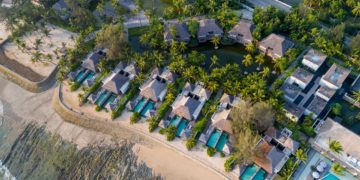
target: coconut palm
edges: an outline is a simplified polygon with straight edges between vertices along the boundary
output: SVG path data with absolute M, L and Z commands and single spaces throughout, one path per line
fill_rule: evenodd
M 265 62 L 265 55 L 263 54 L 258 54 L 260 55 L 256 55 L 255 58 L 255 62 L 259 64 L 259 65 L 263 65 Z
M 356 102 L 356 103 L 360 102 L 360 90 L 358 91 L 353 92 L 353 96 Z
M 155 66 L 157 67 L 161 67 L 163 63 L 164 57 L 160 52 L 156 51 L 154 51 L 152 55 L 153 57 L 153 61 Z
M 214 55 L 210 58 L 211 62 L 210 67 L 212 67 L 218 64 L 218 57 L 215 55 Z
M 360 2 L 357 2 L 357 4 L 352 11 L 353 14 L 358 17 L 359 15 L 360 17 Z
M 329 138 L 329 148 L 332 152 L 336 154 L 340 154 L 343 150 L 343 148 L 339 141 L 334 140 L 330 140 Z
M 253 54 L 255 52 L 255 48 L 253 44 L 251 43 L 250 43 L 246 45 L 245 49 L 248 53 Z
M 187 44 L 184 42 L 180 42 L 179 44 L 179 48 L 178 46 L 180 52 L 182 52 L 182 53 L 186 51 L 187 47 Z
M 169 29 L 169 32 L 172 37 L 174 37 L 178 34 L 178 30 L 175 25 L 171 25 Z
M 34 44 L 36 51 L 42 43 L 42 40 L 40 39 L 36 39 Z
M 304 163 L 306 163 L 307 159 L 307 155 L 304 153 L 303 149 L 299 149 L 295 152 L 297 153 L 295 154 L 297 159 Z
M 219 35 L 218 37 L 217 35 L 213 37 L 211 41 L 213 44 L 216 50 L 217 48 L 218 50 L 218 45 L 220 44 L 220 40 Z
M 268 77 L 270 74 L 270 68 L 268 67 L 264 67 L 262 71 L 259 73 L 261 74 L 263 78 Z
M 332 166 L 331 168 L 333 172 L 334 172 L 339 175 L 343 176 L 344 174 L 345 168 L 344 168 L 339 164 L 341 163 L 335 162 Z
M 251 55 L 249 54 L 247 54 L 244 58 L 242 62 L 242 64 L 246 67 L 248 67 L 252 65 L 253 61 L 253 59 Z
M 36 51 L 32 54 L 31 61 L 33 62 L 37 62 L 41 60 L 43 54 L 38 51 Z

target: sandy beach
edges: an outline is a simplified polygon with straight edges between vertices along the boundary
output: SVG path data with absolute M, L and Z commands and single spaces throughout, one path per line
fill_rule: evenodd
M 8 38 L 9 34 L 9 33 L 6 29 L 6 27 L 4 23 L 5 22 L 0 22 L 0 44 L 1 44 Z
M 63 121 L 53 110 L 51 104 L 51 100 L 53 93 L 53 89 L 37 94 L 30 93 L 11 83 L 5 80 L 0 78 L 0 98 L 4 105 L 4 114 L 15 119 L 21 119 L 21 121 L 14 122 L 17 128 L 23 128 L 28 122 L 35 122 L 46 125 L 46 129 L 51 132 L 60 135 L 63 139 L 77 144 L 78 148 L 82 148 L 91 145 L 112 144 L 125 139 L 118 138 L 115 140 L 112 136 L 85 129 Z M 137 139 L 134 149 L 135 153 L 139 156 L 138 162 L 144 162 L 157 173 L 158 173 L 166 179 L 223 179 L 225 178 L 201 165 L 197 162 L 192 160 L 169 148 L 162 145 L 156 141 L 152 141 L 147 138 L 143 137 L 138 134 L 132 134 Z

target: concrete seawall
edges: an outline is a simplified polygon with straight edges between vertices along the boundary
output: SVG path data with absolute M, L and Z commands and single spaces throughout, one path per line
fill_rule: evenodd
M 44 91 L 48 89 L 54 84 L 56 80 L 57 68 L 53 68 L 55 69 L 50 73 L 50 75 L 41 81 L 37 82 L 34 82 L 27 79 L 27 78 L 20 75 L 6 67 L 0 64 L 0 76 L 14 83 L 27 90 L 28 91 L 35 93 L 39 93 Z

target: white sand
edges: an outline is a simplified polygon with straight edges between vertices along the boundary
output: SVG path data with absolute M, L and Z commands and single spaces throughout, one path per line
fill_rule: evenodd
M 6 26 L 5 26 L 4 22 L 0 22 L 0 44 L 2 44 L 8 37 L 10 33 L 6 30 Z
M 45 34 L 40 30 L 32 32 L 24 36 L 20 39 L 26 44 L 26 48 L 21 50 L 15 42 L 9 42 L 4 45 L 4 50 L 6 55 L 11 59 L 15 60 L 24 65 L 30 68 L 35 72 L 43 76 L 48 76 L 53 70 L 55 68 L 60 56 L 64 53 L 65 49 L 74 47 L 74 40 L 77 36 L 77 34 L 71 32 L 52 25 L 46 25 L 46 27 L 49 31 L 49 36 L 45 36 Z M 41 39 L 42 44 L 39 46 L 38 51 L 43 54 L 40 61 L 35 63 L 31 61 L 32 54 L 37 51 L 35 48 L 35 43 L 37 39 Z M 48 58 L 47 55 L 51 55 L 51 59 Z M 72 40 L 71 37 L 74 37 Z

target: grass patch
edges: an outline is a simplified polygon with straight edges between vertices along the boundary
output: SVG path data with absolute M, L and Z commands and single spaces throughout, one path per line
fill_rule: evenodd
M 143 27 L 140 27 L 130 28 L 128 31 L 130 37 L 137 36 L 139 36 L 146 33 L 148 30 L 149 32 L 149 27 L 147 26 Z

